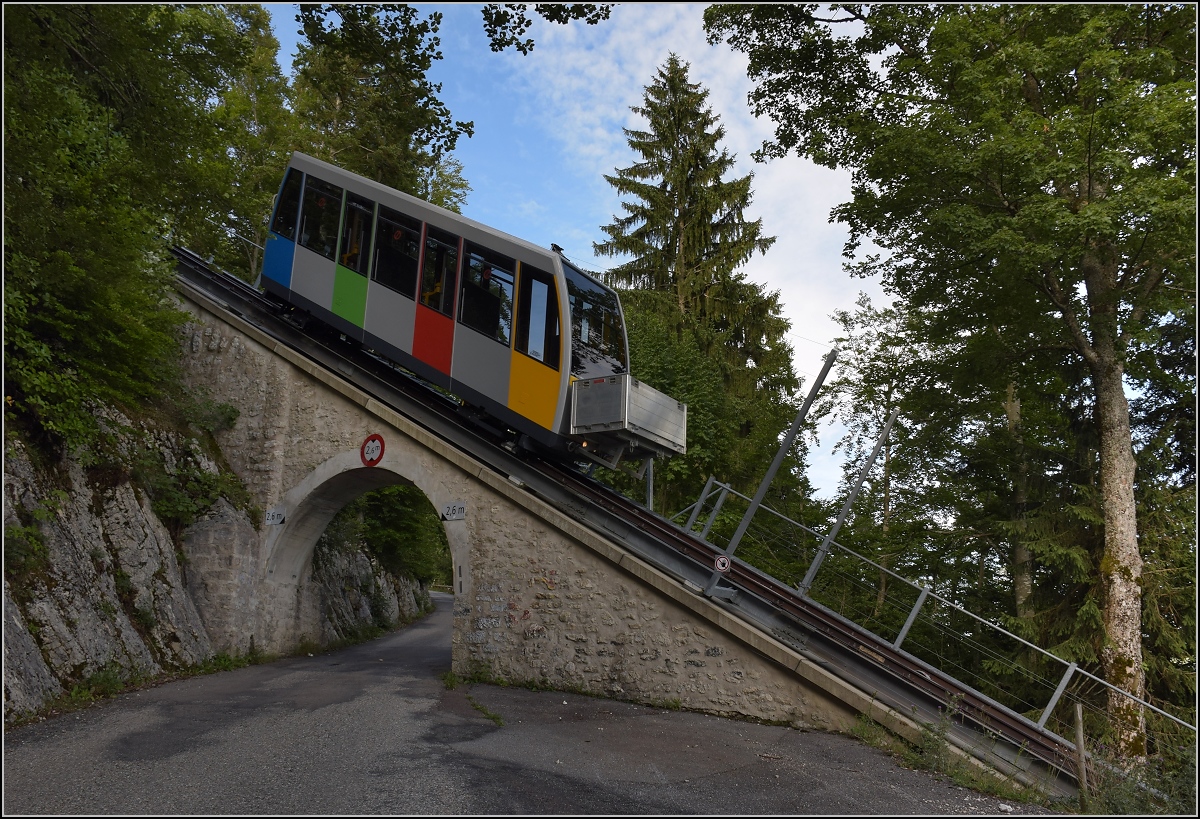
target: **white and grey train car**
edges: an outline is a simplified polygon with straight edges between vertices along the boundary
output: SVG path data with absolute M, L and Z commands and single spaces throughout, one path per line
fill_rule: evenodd
M 559 453 L 584 454 L 614 467 L 622 460 L 686 452 L 686 406 L 630 376 L 626 332 L 618 294 L 576 268 L 558 252 L 545 249 L 301 153 L 292 154 L 270 221 L 261 281 L 268 292 L 461 398 L 515 431 Z

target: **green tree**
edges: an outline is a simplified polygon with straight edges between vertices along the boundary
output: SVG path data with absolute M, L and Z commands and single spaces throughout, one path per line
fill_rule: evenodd
M 415 196 L 434 177 L 444 184 L 454 175 L 430 176 L 428 169 L 454 150 L 458 137 L 473 134 L 473 123 L 453 120 L 450 112 L 438 96 L 441 86 L 428 80 L 428 72 L 435 60 L 442 59 L 437 34 L 442 17 L 437 11 L 422 20 L 415 8 L 398 4 L 362 5 L 301 5 L 297 18 L 305 39 L 299 49 L 293 86 L 294 111 L 309 127 L 308 153 Z
M 441 158 L 427 157 L 420 167 L 418 185 L 416 195 L 437 206 L 459 213 L 466 202 L 466 198 L 472 189 L 463 174 L 463 164 L 453 156 L 442 156 Z
M 361 546 L 377 559 L 382 567 L 393 575 L 411 578 L 424 585 L 433 583 L 446 585 L 452 583 L 452 559 L 444 529 L 434 508 L 426 496 L 414 486 L 399 484 L 366 493 L 346 505 L 330 523 L 323 537 L 335 539 L 337 545 Z
M 820 16 L 815 5 L 715 6 L 705 12 L 710 41 L 725 40 L 748 55 L 754 113 L 773 118 L 777 132 L 758 155 L 764 158 L 795 151 L 825 165 L 854 171 L 853 199 L 834 212 L 851 229 L 848 256 L 868 234 L 889 256 L 869 258 L 856 268 L 862 275 L 879 274 L 891 292 L 967 331 L 985 332 L 1003 313 L 1009 333 L 1070 351 L 1085 368 L 1089 406 L 1096 420 L 1104 546 L 1100 562 L 1103 671 L 1109 682 L 1139 697 L 1144 694 L 1141 581 L 1144 559 L 1138 543 L 1133 432 L 1124 381 L 1139 378 L 1140 351 L 1154 347 L 1176 320 L 1194 324 L 1195 122 L 1195 8 L 1169 5 L 898 6 L 852 4 Z M 1145 753 L 1142 713 L 1115 693 L 1108 703 L 1126 757 Z
M 609 281 L 627 287 L 671 293 L 681 329 L 685 322 L 698 329 L 719 321 L 738 321 L 747 310 L 737 299 L 746 294 L 734 272 L 756 253 L 765 253 L 775 239 L 762 236 L 762 221 L 746 222 L 744 212 L 751 202 L 752 174 L 734 180 L 724 180 L 736 158 L 718 145 L 726 133 L 707 103 L 708 91 L 688 80 L 688 65 L 672 54 L 645 91 L 645 104 L 631 109 L 647 119 L 647 131 L 623 129 L 630 146 L 640 158 L 635 164 L 604 178 L 626 199 L 621 203 L 626 215 L 602 228 L 609 238 L 593 245 L 597 255 L 632 257 L 607 272 Z
M 214 260 L 218 265 L 253 282 L 260 269 L 262 253 L 268 231 L 267 221 L 282 173 L 294 147 L 300 143 L 301 123 L 290 107 L 291 90 L 278 65 L 279 42 L 272 33 L 268 11 L 261 5 L 228 5 L 226 13 L 248 40 L 249 57 L 243 70 L 232 76 L 222 92 L 214 114 L 228 148 L 230 181 L 223 198 L 207 219 L 215 229 L 208 235 L 198 237 L 189 248 Z
M 534 40 L 523 36 L 532 24 L 527 12 L 529 4 L 486 4 L 482 10 L 485 29 L 493 51 L 500 52 L 510 46 L 514 47 L 521 53 L 527 55 L 535 46 Z M 588 4 L 544 3 L 535 5 L 535 11 L 545 20 L 564 25 L 572 21 L 581 19 L 591 26 L 608 19 L 612 8 L 612 4 Z
M 689 403 L 689 454 L 655 476 L 669 496 L 698 492 L 706 473 L 714 474 L 744 490 L 761 477 L 778 446 L 778 436 L 795 414 L 792 398 L 799 385 L 791 365 L 791 350 L 784 338 L 789 326 L 775 292 L 768 293 L 738 270 L 757 253 L 765 253 L 775 239 L 762 236 L 762 220 L 746 221 L 744 214 L 751 201 L 752 175 L 726 180 L 736 158 L 720 146 L 725 130 L 707 103 L 708 91 L 688 80 L 688 65 L 672 54 L 645 91 L 644 104 L 631 109 L 646 118 L 646 130 L 626 129 L 625 134 L 638 159 L 634 164 L 605 177 L 621 195 L 624 214 L 602 228 L 609 238 L 594 247 L 598 254 L 626 259 L 604 275 L 612 285 L 623 287 L 633 362 L 640 377 Z M 706 388 L 710 371 L 720 375 L 721 394 L 712 396 Z M 796 478 L 795 460 L 784 472 Z M 700 402 L 681 397 L 691 392 Z M 664 326 L 673 338 L 663 337 Z
M 164 253 L 169 236 L 183 236 L 203 221 L 224 182 L 219 134 L 211 114 L 211 101 L 242 64 L 245 42 L 219 8 L 135 5 L 17 5 L 4 7 L 5 161 L 4 179 L 5 353 L 6 417 L 46 445 L 77 449 L 98 440 L 97 404 L 136 408 L 167 390 L 179 348 L 175 331 L 183 317 L 168 303 L 172 270 Z

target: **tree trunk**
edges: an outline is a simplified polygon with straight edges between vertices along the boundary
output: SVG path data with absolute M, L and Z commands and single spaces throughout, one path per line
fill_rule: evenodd
M 1103 597 L 1102 616 L 1106 639 L 1100 655 L 1107 683 L 1144 700 L 1145 683 L 1141 639 L 1141 576 L 1143 564 L 1138 541 L 1134 485 L 1136 466 L 1132 446 L 1129 406 L 1123 385 L 1124 365 L 1119 343 L 1117 307 L 1117 263 L 1104 248 L 1087 250 L 1082 261 L 1091 320 L 1091 346 L 1085 353 L 1093 378 L 1100 443 L 1100 482 L 1104 521 L 1104 551 L 1099 565 Z M 1123 757 L 1131 761 L 1146 757 L 1144 712 L 1139 705 L 1117 691 L 1108 692 L 1108 713 Z
M 891 447 L 889 438 L 884 447 L 883 482 L 883 502 L 881 535 L 883 548 L 879 556 L 879 565 L 881 566 L 875 611 L 873 616 L 877 619 L 881 615 L 886 599 L 889 575 L 885 570 L 890 568 L 891 548 L 888 537 L 889 533 L 891 508 L 890 475 L 890 451 Z M 890 400 L 891 394 L 890 388 L 887 395 Z
M 1016 383 L 1009 382 L 1004 407 L 1007 419 L 1008 430 L 1016 445 L 1017 463 L 1013 476 L 1014 491 L 1013 500 L 1013 511 L 1015 522 L 1023 520 L 1028 500 L 1028 463 L 1025 452 L 1021 430 L 1021 403 L 1016 394 Z M 1033 557 L 1025 542 L 1023 531 L 1012 536 L 1012 551 L 1011 556 L 1015 610 L 1019 619 L 1030 619 L 1034 613 L 1031 604 L 1033 573 Z
M 1144 700 L 1145 675 L 1142 663 L 1141 628 L 1141 584 L 1142 562 L 1137 536 L 1134 479 L 1136 467 L 1131 444 L 1129 408 L 1122 384 L 1123 366 L 1111 361 L 1105 372 L 1096 374 L 1097 413 L 1100 427 L 1100 482 L 1104 508 L 1105 544 L 1100 569 L 1103 592 L 1103 619 L 1106 637 L 1101 657 L 1107 682 Z M 1139 758 L 1146 756 L 1144 715 L 1140 706 L 1116 692 L 1110 692 L 1108 713 L 1119 733 L 1120 745 L 1125 756 Z

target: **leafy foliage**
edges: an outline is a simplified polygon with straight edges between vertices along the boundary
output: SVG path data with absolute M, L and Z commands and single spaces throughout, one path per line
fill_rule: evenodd
M 135 406 L 159 396 L 173 377 L 181 316 L 166 301 L 172 271 L 161 255 L 163 232 L 186 224 L 195 202 L 211 192 L 205 170 L 217 137 L 203 104 L 239 62 L 238 39 L 224 17 L 210 9 L 189 7 L 39 5 L 5 8 L 5 255 L 5 315 L 6 417 L 46 445 L 78 449 L 98 442 L 102 432 L 94 411 L 96 404 Z
M 413 485 L 399 484 L 366 493 L 343 507 L 329 525 L 322 539 L 330 547 L 361 547 L 377 559 L 384 569 L 394 575 L 412 578 L 423 584 L 450 584 L 452 580 L 452 565 L 448 542 L 438 515 L 424 494 Z
M 605 275 L 612 284 L 628 288 L 623 294 L 634 372 L 648 383 L 689 404 L 688 455 L 671 459 L 655 476 L 656 492 L 669 509 L 697 495 L 707 475 L 716 475 L 744 490 L 761 478 L 778 447 L 778 436 L 796 413 L 791 398 L 799 384 L 791 365 L 791 351 L 783 336 L 789 328 L 776 293 L 769 293 L 737 271 L 757 253 L 765 253 L 774 240 L 761 234 L 761 220 L 748 222 L 742 217 L 751 200 L 751 176 L 725 180 L 735 158 L 719 146 L 725 131 L 707 104 L 707 91 L 688 79 L 688 65 L 672 54 L 645 91 L 644 105 L 632 109 L 646 118 L 647 129 L 624 131 L 639 161 L 605 178 L 626 198 L 622 203 L 625 214 L 603 229 L 610 239 L 595 246 L 599 254 L 627 258 Z M 799 476 L 800 444 L 781 482 L 806 497 L 808 492 Z
M 498 53 L 511 46 L 526 55 L 534 49 L 534 39 L 523 37 L 533 23 L 527 14 L 528 4 L 486 4 L 482 10 L 485 31 L 489 37 L 491 49 Z M 557 3 L 553 4 L 534 4 L 535 11 L 545 20 L 564 25 L 574 20 L 583 20 L 591 26 L 608 19 L 612 8 L 611 4 Z
M 302 5 L 297 18 L 307 42 L 301 44 L 296 63 L 293 104 L 296 114 L 305 122 L 309 153 L 402 191 L 416 194 L 430 174 L 421 172 L 453 150 L 459 137 L 473 134 L 473 123 L 452 120 L 449 110 L 437 95 L 441 88 L 426 77 L 434 61 L 441 58 L 437 33 L 442 16 L 437 11 L 420 20 L 416 8 L 400 4 L 367 5 Z
M 1107 680 L 1140 696 L 1143 690 L 1142 572 L 1148 550 L 1135 505 L 1154 495 L 1136 484 L 1135 443 L 1154 441 L 1160 449 L 1153 481 L 1183 489 L 1195 447 L 1181 427 L 1196 379 L 1181 328 L 1195 325 L 1195 13 L 1174 5 L 914 6 L 848 4 L 820 13 L 815 5 L 710 7 L 705 18 L 711 41 L 725 40 L 749 56 L 754 111 L 775 120 L 775 136 L 758 152 L 761 159 L 795 152 L 853 173 L 853 199 L 833 211 L 850 228 L 849 258 L 867 235 L 887 253 L 860 261 L 853 268 L 859 275 L 877 275 L 920 324 L 915 339 L 942 351 L 942 378 L 954 400 L 969 399 L 972 380 L 981 400 L 944 416 L 967 434 L 951 446 L 964 461 L 975 509 L 956 509 L 957 519 L 1012 549 L 1015 559 L 999 564 L 1023 576 L 1018 620 L 1025 621 L 1040 607 L 1033 586 L 1059 594 L 1043 603 L 1043 628 L 1058 632 L 1069 654 L 1098 651 Z M 1148 387 L 1131 413 L 1125 390 L 1126 378 Z M 1132 756 L 1144 746 L 1135 725 L 1123 739 Z M 1176 659 L 1194 667 L 1194 651 Z M 1114 694 L 1110 715 L 1122 707 Z

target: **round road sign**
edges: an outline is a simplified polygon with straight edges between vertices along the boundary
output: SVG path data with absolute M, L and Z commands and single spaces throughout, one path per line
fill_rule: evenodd
M 385 446 L 383 437 L 378 434 L 372 434 L 365 439 L 362 444 L 360 450 L 361 459 L 363 464 L 368 467 L 372 467 L 380 463 L 384 454 Z
M 716 558 L 714 562 L 716 570 L 719 572 L 724 573 L 729 571 L 731 565 L 730 558 L 724 555 L 721 555 Z

